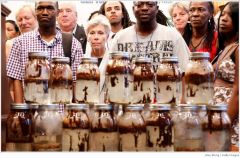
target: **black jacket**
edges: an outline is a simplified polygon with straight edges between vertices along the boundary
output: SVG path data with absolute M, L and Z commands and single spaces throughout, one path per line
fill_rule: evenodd
M 87 38 L 83 27 L 78 25 L 77 26 L 75 34 L 74 32 L 74 37 L 80 42 L 82 46 L 83 52 L 85 55 L 86 46 L 87 42 Z

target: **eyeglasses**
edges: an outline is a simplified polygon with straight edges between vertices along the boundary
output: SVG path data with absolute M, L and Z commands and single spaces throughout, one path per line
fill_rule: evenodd
M 152 7 L 158 4 L 157 3 L 156 1 L 137 1 L 133 3 L 135 4 L 134 5 L 140 8 L 144 6 L 145 3 L 147 7 Z

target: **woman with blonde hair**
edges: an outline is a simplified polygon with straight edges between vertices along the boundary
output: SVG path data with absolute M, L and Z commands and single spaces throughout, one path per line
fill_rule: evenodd
M 98 64 L 100 72 L 100 102 L 103 102 L 104 95 L 103 92 L 105 80 L 105 75 L 106 67 L 108 62 L 109 56 L 107 41 L 111 28 L 111 26 L 108 19 L 103 15 L 97 15 L 89 21 L 88 22 L 86 26 L 86 31 L 87 39 L 89 43 L 91 48 L 90 50 L 86 52 L 85 56 L 88 57 L 94 57 L 98 58 Z

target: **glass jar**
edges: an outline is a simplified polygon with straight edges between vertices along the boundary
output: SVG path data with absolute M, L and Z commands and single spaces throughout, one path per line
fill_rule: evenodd
M 12 103 L 11 106 L 11 112 L 8 114 L 6 126 L 7 126 L 6 131 L 6 151 L 30 151 L 32 150 L 31 146 L 33 141 L 33 129 L 32 131 L 33 126 L 32 119 L 32 115 L 30 111 L 29 105 L 25 104 L 20 104 Z
M 48 60 L 48 53 L 46 52 L 30 52 L 29 55 L 29 59 L 25 67 L 24 84 L 24 97 L 26 102 L 29 103 L 38 103 L 42 104 L 49 103 L 50 100 L 49 87 L 48 83 L 50 78 L 50 66 Z
M 150 151 L 173 151 L 174 147 L 173 146 L 173 122 L 171 119 L 170 113 L 171 105 L 169 104 L 150 104 L 149 109 L 150 113 L 149 115 L 146 119 L 146 123 L 147 127 L 146 126 L 147 134 L 147 150 Z
M 181 86 L 182 85 L 181 80 L 181 73 L 180 69 L 178 65 L 178 58 L 176 57 L 163 57 L 161 60 L 160 64 L 158 66 L 156 76 L 157 93 L 156 95 L 157 99 L 157 103 L 170 104 L 174 106 L 180 103 L 181 91 L 182 91 Z
M 154 99 L 154 73 L 152 65 L 152 60 L 151 58 L 141 57 L 137 57 L 135 61 L 135 67 L 133 71 L 133 98 L 132 103 L 153 103 Z
M 62 147 L 62 151 L 88 151 L 89 141 L 89 132 L 90 124 L 88 114 L 87 116 L 88 106 L 85 104 L 67 104 L 66 107 L 63 120 L 63 128 Z
M 125 52 L 116 52 L 110 54 L 110 59 L 108 63 L 106 72 L 107 78 L 107 89 L 108 101 L 112 103 L 123 104 L 127 104 L 131 103 L 133 87 L 133 78 L 131 66 L 130 61 L 129 53 Z
M 203 123 L 203 135 L 205 151 L 230 151 L 231 143 L 231 124 L 230 119 L 227 113 L 227 105 L 223 104 L 218 104 L 216 105 L 207 107 L 207 115 Z
M 208 105 L 211 103 L 213 96 L 214 71 L 212 65 L 209 61 L 209 53 L 207 52 L 192 52 L 190 57 L 190 61 L 187 65 L 185 72 L 185 98 L 187 103 L 190 104 L 201 104 Z
M 197 105 L 181 105 L 177 116 L 173 119 L 174 123 L 174 151 L 203 151 L 204 148 L 203 143 L 203 134 L 201 124 L 202 126 L 202 124 L 198 111 L 199 110 Z
M 62 118 L 59 112 L 58 113 L 59 108 L 59 104 L 48 104 L 46 105 L 40 105 L 38 110 L 38 114 L 34 122 L 35 126 L 35 130 L 33 144 L 33 151 L 61 151 L 62 149 L 62 122 Z
M 109 104 L 95 104 L 93 115 L 91 119 L 90 129 L 89 144 L 89 150 L 92 151 L 118 151 L 119 145 L 119 140 L 116 120 L 114 112 L 113 105 Z
M 78 102 L 85 103 L 99 103 L 100 89 L 100 72 L 97 63 L 98 63 L 98 59 L 96 58 L 89 58 L 85 57 L 87 58 L 82 58 L 82 62 L 79 66 L 77 70 L 76 92 L 76 98 Z
M 124 111 L 122 116 L 119 117 L 118 124 L 119 131 L 120 145 L 119 150 L 122 151 L 146 151 L 146 144 L 147 146 L 146 137 L 146 124 L 142 116 L 141 117 L 141 112 L 143 109 L 143 104 L 136 104 L 132 105 L 129 105 L 125 107 L 124 106 Z
M 72 85 L 72 72 L 71 68 L 69 64 L 70 61 L 68 57 L 56 57 L 52 59 L 52 66 L 50 82 L 49 86 L 50 88 L 51 99 L 51 103 L 65 103 L 65 104 L 73 102 L 72 101 L 73 94 Z

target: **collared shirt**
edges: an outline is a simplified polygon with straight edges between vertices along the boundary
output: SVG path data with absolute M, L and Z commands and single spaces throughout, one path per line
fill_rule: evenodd
M 47 51 L 49 54 L 49 61 L 51 62 L 53 57 L 65 56 L 64 55 L 62 43 L 62 36 L 61 32 L 57 27 L 57 32 L 54 39 L 53 40 L 50 44 L 41 39 L 41 36 L 38 30 L 32 31 L 24 34 L 16 38 L 14 42 L 10 53 L 9 60 L 7 66 L 7 76 L 11 78 L 19 80 L 23 80 L 25 73 L 25 65 L 27 64 L 28 60 L 28 54 L 31 52 Z M 81 61 L 81 57 L 83 56 L 82 48 L 80 42 L 78 42 L 76 38 L 73 38 L 72 42 L 71 55 L 72 61 L 73 81 L 76 81 L 76 71 Z

